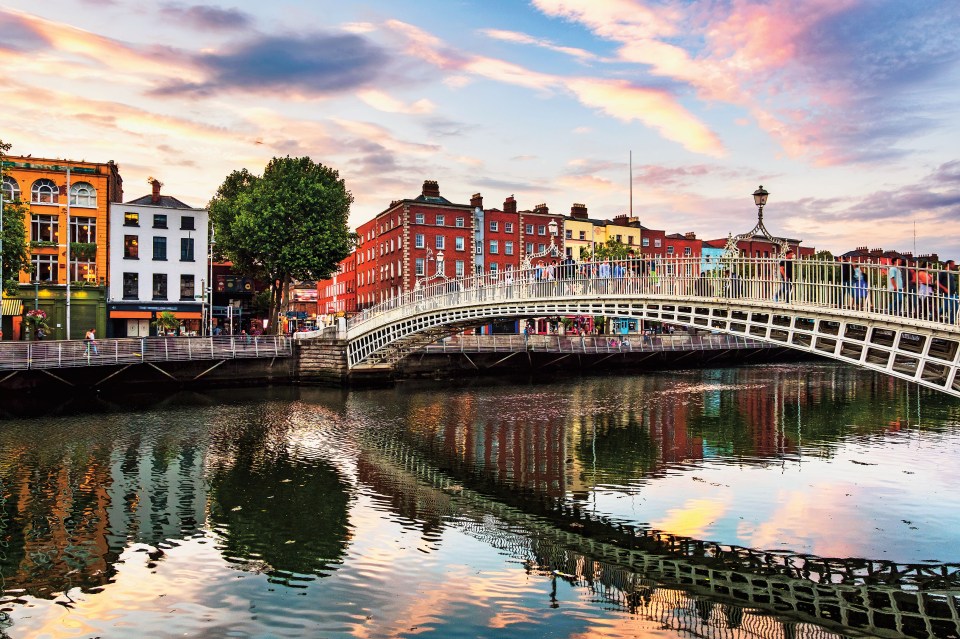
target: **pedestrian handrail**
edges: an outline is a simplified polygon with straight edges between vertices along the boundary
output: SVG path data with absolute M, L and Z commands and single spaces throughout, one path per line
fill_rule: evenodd
M 288 336 L 260 335 L 234 335 L 205 337 L 151 337 L 86 340 L 66 340 L 0 343 L 0 370 L 48 369 L 91 366 L 166 362 L 171 361 L 192 361 L 293 356 L 292 341 Z
M 437 276 L 432 283 L 401 294 L 363 310 L 347 320 L 348 336 L 363 332 L 368 326 L 383 325 L 430 310 L 516 300 L 571 298 L 608 298 L 643 296 L 668 300 L 724 299 L 840 310 L 846 316 L 893 317 L 899 322 L 958 328 L 958 270 L 917 265 L 899 266 L 811 258 L 725 257 L 709 263 L 700 257 L 643 257 L 599 263 L 560 264 L 452 279 Z
M 560 353 L 615 353 L 741 349 L 776 348 L 776 344 L 745 337 L 725 334 L 689 335 L 634 334 L 614 336 L 574 335 L 539 335 L 496 334 L 492 335 L 460 335 L 448 337 L 426 347 L 427 352 L 451 353 L 518 352 L 526 351 Z

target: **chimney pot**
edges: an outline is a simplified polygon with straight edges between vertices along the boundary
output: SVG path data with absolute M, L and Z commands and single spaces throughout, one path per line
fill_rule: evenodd
M 425 180 L 423 184 L 422 191 L 422 195 L 425 197 L 440 197 L 440 193 L 439 188 L 437 181 L 431 180 Z
M 155 179 L 151 181 L 152 187 L 152 191 L 151 202 L 154 204 L 158 204 L 160 201 L 160 195 L 161 183 Z
M 483 209 L 483 199 L 480 193 L 475 193 L 471 198 L 470 203 L 472 207 Z

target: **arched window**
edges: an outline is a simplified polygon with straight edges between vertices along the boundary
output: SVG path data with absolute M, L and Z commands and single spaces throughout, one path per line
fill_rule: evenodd
M 79 182 L 71 185 L 70 196 L 70 202 L 71 206 L 94 208 L 97 206 L 97 195 L 96 190 L 91 184 L 84 182 Z
M 31 202 L 42 204 L 54 204 L 58 203 L 59 195 L 59 189 L 53 181 L 48 179 L 38 179 L 33 184 L 31 191 Z
M 9 202 L 19 201 L 21 196 L 20 188 L 16 180 L 10 176 L 4 176 L 3 179 L 2 189 L 4 201 Z

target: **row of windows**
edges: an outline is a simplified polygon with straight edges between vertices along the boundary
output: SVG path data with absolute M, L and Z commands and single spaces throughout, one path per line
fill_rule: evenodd
M 53 215 L 31 215 L 30 237 L 32 242 L 59 242 L 59 216 Z M 80 217 L 70 216 L 70 242 L 96 243 L 96 217 Z
M 444 226 L 446 222 L 446 217 L 442 214 L 436 214 L 435 219 L 435 225 L 440 226 Z M 425 213 L 415 213 L 415 224 L 425 224 Z M 455 227 L 460 228 L 465 228 L 465 217 L 455 217 Z
M 140 214 L 136 212 L 124 212 L 124 226 L 140 227 Z M 168 228 L 168 214 L 153 214 L 152 218 L 153 224 L 153 228 L 164 229 Z M 196 230 L 195 225 L 195 216 L 182 215 L 180 219 L 180 230 Z
M 59 273 L 60 267 L 57 255 L 42 255 L 36 254 L 31 256 L 33 271 L 31 275 L 31 283 L 44 282 L 57 283 L 59 279 Z M 82 281 L 96 281 L 96 262 L 87 260 L 71 260 L 69 276 L 71 282 Z
M 415 263 L 415 275 L 419 277 L 427 275 L 426 270 L 426 262 L 424 258 L 416 258 Z M 465 262 L 462 260 L 456 260 L 454 263 L 454 276 L 459 278 L 464 276 Z M 445 267 L 443 271 L 447 271 Z
M 42 178 L 33 182 L 30 193 L 30 203 L 35 204 L 58 204 L 61 196 L 61 189 L 50 179 Z M 90 208 L 97 208 L 97 193 L 95 188 L 87 182 L 78 182 L 71 185 L 70 190 L 69 202 L 70 206 Z M 11 176 L 4 176 L 2 186 L 4 201 L 21 201 L 21 190 L 17 181 Z
M 489 230 L 492 232 L 499 232 L 499 222 L 494 220 L 489 222 Z M 513 222 L 505 222 L 503 231 L 506 233 L 513 233 Z M 527 227 L 532 229 L 532 224 Z
M 124 248 L 123 259 L 139 259 L 139 237 L 135 235 L 124 235 Z M 180 262 L 190 262 L 195 261 L 195 252 L 194 254 L 195 240 L 192 238 L 181 238 L 180 243 Z M 167 260 L 167 237 L 155 236 L 153 239 L 153 247 L 152 259 L 156 261 L 163 261 Z
M 122 291 L 123 299 L 141 299 L 139 293 L 139 273 L 124 272 L 123 277 L 123 286 Z M 168 300 L 168 274 L 153 273 L 152 278 L 152 300 Z M 195 276 L 191 274 L 181 274 L 180 279 L 180 300 L 193 300 L 195 293 Z
M 445 250 L 446 247 L 445 236 L 439 235 L 435 237 L 435 244 L 434 248 L 441 250 Z M 465 237 L 459 236 L 454 238 L 455 242 L 455 250 L 460 251 L 465 250 Z M 414 246 L 421 249 L 425 248 L 425 236 L 421 234 L 416 234 L 414 238 L 415 242 Z

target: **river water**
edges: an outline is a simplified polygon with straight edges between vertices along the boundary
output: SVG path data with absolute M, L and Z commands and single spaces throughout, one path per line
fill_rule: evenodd
M 606 637 L 957 637 L 960 633 L 960 401 L 886 377 L 833 364 L 805 363 L 562 379 L 403 383 L 390 389 L 337 390 L 310 388 L 242 389 L 159 397 L 87 398 L 78 404 L 0 407 L 0 637 Z

